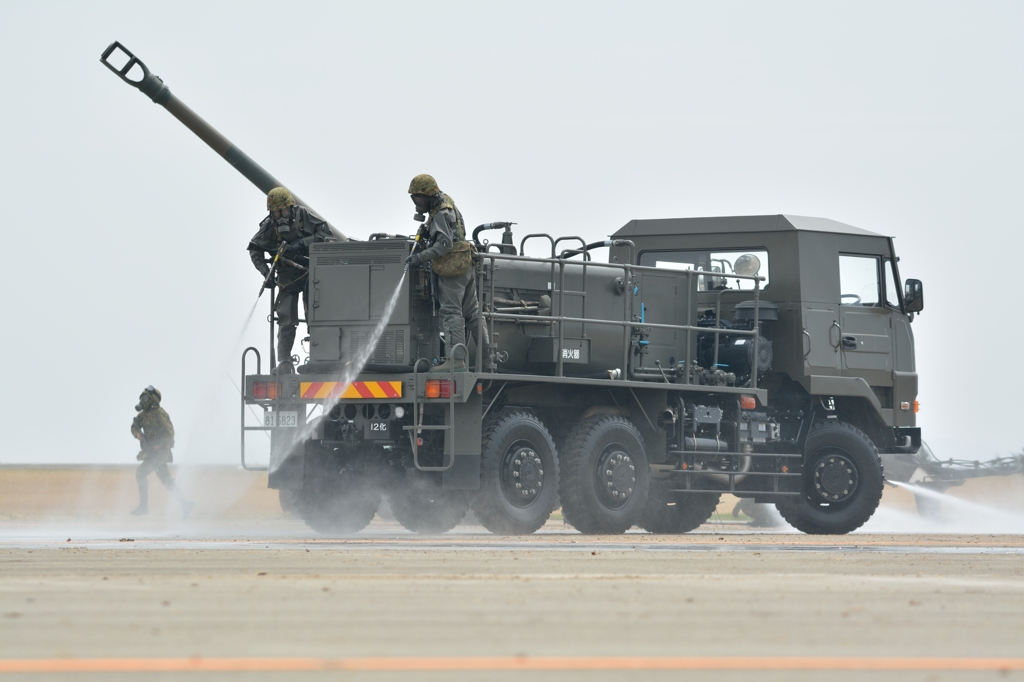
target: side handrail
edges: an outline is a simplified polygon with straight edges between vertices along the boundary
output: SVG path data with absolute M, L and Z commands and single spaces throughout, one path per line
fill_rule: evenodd
M 413 369 L 413 400 L 414 422 L 413 426 L 404 426 L 403 429 L 409 433 L 411 447 L 413 454 L 414 467 L 419 471 L 432 472 L 441 472 L 446 471 L 454 466 L 455 460 L 453 453 L 450 462 L 445 466 L 437 467 L 421 466 L 418 460 L 419 444 L 418 440 L 420 433 L 424 430 L 451 430 L 452 454 L 454 450 L 454 390 L 455 386 L 454 378 L 450 379 L 449 388 L 449 400 L 451 408 L 452 424 L 440 425 L 425 425 L 421 423 L 422 415 L 418 392 L 419 383 L 418 378 L 419 374 L 418 369 L 421 363 L 431 364 L 426 358 L 418 358 L 414 364 Z M 454 362 L 451 363 L 449 374 L 454 377 Z M 448 450 L 446 446 L 443 457 L 448 459 Z M 460 345 L 465 349 L 465 344 L 456 344 L 455 349 Z
M 255 354 L 257 363 L 256 372 L 257 376 L 261 374 L 261 357 L 259 351 L 254 347 L 248 347 L 243 352 L 241 362 L 241 385 L 242 389 L 240 419 L 240 437 L 241 465 L 244 470 L 249 471 L 267 471 L 270 467 L 251 467 L 246 463 L 245 448 L 245 432 L 249 430 L 265 430 L 264 426 L 256 427 L 245 427 L 245 421 L 246 417 L 245 412 L 246 405 L 245 398 L 246 364 L 247 357 L 250 352 Z
M 556 242 L 552 236 L 546 233 L 533 233 L 525 236 L 521 241 L 519 251 L 520 255 L 524 253 L 524 246 L 527 241 L 532 238 L 546 238 L 551 244 L 551 258 L 555 259 L 555 248 Z M 538 260 L 527 257 L 528 260 Z M 522 258 L 522 255 L 516 257 Z

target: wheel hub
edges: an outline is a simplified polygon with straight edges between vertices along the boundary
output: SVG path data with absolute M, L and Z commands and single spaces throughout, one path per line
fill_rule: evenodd
M 531 447 L 524 446 L 510 448 L 503 464 L 503 475 L 502 479 L 503 487 L 507 499 L 516 506 L 523 507 L 529 506 L 538 496 L 542 491 L 545 473 L 543 469 L 543 463 L 539 455 Z
M 836 454 L 825 456 L 818 461 L 814 468 L 814 493 L 823 500 L 832 503 L 840 502 L 850 497 L 855 492 L 858 481 L 857 471 L 852 461 L 843 455 Z
M 598 461 L 598 487 L 599 495 L 610 508 L 618 508 L 624 506 L 632 494 L 636 484 L 636 476 L 635 465 L 628 454 L 616 448 L 610 450 Z

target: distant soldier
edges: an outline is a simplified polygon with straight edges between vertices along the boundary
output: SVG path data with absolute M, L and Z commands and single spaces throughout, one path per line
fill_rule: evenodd
M 265 279 L 270 274 L 271 266 L 267 264 L 265 254 L 269 254 L 272 259 L 280 253 L 276 271 L 276 283 L 281 288 L 274 307 L 278 323 L 278 363 L 275 374 L 293 374 L 292 350 L 298 325 L 298 302 L 301 293 L 305 315 L 308 310 L 308 296 L 307 292 L 309 244 L 333 238 L 328 224 L 297 204 L 288 189 L 277 187 L 267 194 L 267 208 L 270 214 L 259 224 L 259 230 L 249 243 L 248 250 L 253 264 Z M 267 284 L 268 289 L 275 284 L 272 277 Z
M 168 470 L 168 465 L 172 460 L 172 449 L 174 445 L 174 428 L 167 412 L 160 407 L 161 393 L 152 386 L 147 386 L 141 395 L 139 404 L 135 408 L 138 413 L 132 422 L 131 433 L 143 446 L 136 459 L 142 462 L 136 472 L 140 500 L 137 508 L 130 513 L 134 515 L 144 515 L 148 513 L 148 475 L 154 471 L 162 484 L 172 493 L 183 507 L 183 518 L 187 519 L 194 505 L 178 489 Z
M 471 245 L 467 240 L 464 220 L 451 197 L 441 192 L 432 176 L 423 173 L 413 178 L 408 191 L 420 214 L 426 214 L 427 248 L 412 254 L 405 261 L 413 267 L 428 261 L 438 279 L 437 286 L 442 328 L 447 357 L 445 362 L 430 370 L 449 372 L 453 363 L 455 371 L 465 371 L 467 367 L 466 359 L 460 350 L 458 358 L 452 358 L 454 345 L 466 343 L 467 323 L 475 332 L 479 311 Z

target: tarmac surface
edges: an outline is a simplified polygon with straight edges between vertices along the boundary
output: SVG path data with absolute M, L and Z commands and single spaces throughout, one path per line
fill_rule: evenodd
M 812 679 L 824 674 L 840 679 L 981 679 L 1024 678 L 1024 536 L 860 535 L 820 537 L 721 526 L 674 537 L 634 533 L 613 537 L 583 536 L 554 522 L 529 538 L 498 538 L 471 526 L 441 537 L 418 537 L 379 519 L 365 533 L 349 538 L 319 539 L 287 523 L 261 524 L 260 537 L 196 533 L 127 538 L 59 539 L 23 533 L 0 540 L 0 677 L 15 679 L 189 678 L 318 679 L 619 679 L 623 675 L 676 680 L 682 670 L 699 679 Z
M 787 529 L 757 530 L 721 512 L 698 531 L 676 537 L 635 532 L 613 537 L 582 535 L 555 519 L 529 538 L 497 537 L 470 523 L 442 536 L 419 537 L 380 517 L 359 535 L 340 538 L 319 537 L 269 504 L 206 512 L 182 524 L 171 501 L 143 519 L 125 516 L 123 499 L 116 512 L 47 515 L 4 511 L 0 496 L 0 682 L 4 680 L 482 680 L 760 680 L 917 680 L 1024 679 L 1024 534 L 941 532 L 887 506 L 860 532 L 844 536 L 806 536 Z

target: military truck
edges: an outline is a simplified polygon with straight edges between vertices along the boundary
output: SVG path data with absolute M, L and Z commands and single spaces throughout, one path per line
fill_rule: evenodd
M 776 504 L 789 523 L 808 533 L 846 533 L 862 525 L 878 506 L 884 482 L 882 458 L 916 452 L 922 437 L 915 423 L 917 384 L 910 321 L 924 304 L 920 281 L 901 282 L 891 239 L 830 220 L 781 216 L 632 221 L 602 243 L 531 233 L 515 246 L 507 223 L 501 244 L 483 242 L 477 229 L 477 281 L 488 342 L 449 350 L 439 337 L 429 269 L 406 270 L 403 262 L 415 243 L 408 237 L 316 244 L 310 250 L 309 358 L 296 375 L 246 374 L 245 402 L 266 408 L 273 439 L 270 487 L 293 490 L 300 514 L 315 530 L 352 532 L 369 522 L 385 494 L 397 519 L 411 530 L 440 533 L 456 525 L 470 507 L 484 526 L 503 535 L 534 532 L 560 503 L 566 520 L 584 533 L 621 533 L 636 524 L 653 532 L 686 533 L 710 518 L 723 492 Z M 470 371 L 441 373 L 428 371 L 453 353 L 467 353 Z M 543 243 L 547 257 L 523 256 L 527 241 Z M 389 320 L 381 316 L 394 294 L 397 302 Z M 380 336 L 360 369 L 367 342 Z
M 407 235 L 377 234 L 361 243 L 336 232 L 337 240 L 311 246 L 309 269 L 308 359 L 293 376 L 263 372 L 259 349 L 247 348 L 242 359 L 242 463 L 246 468 L 245 434 L 256 429 L 271 432 L 270 482 L 314 530 L 354 533 L 370 522 L 384 495 L 405 528 L 433 534 L 454 528 L 470 508 L 493 533 L 527 534 L 540 528 L 559 504 L 567 521 L 584 533 L 621 533 L 635 525 L 656 533 L 687 533 L 709 518 L 723 492 L 775 505 L 788 522 L 807 533 L 846 533 L 864 524 L 879 504 L 885 475 L 904 482 L 915 475 L 938 489 L 974 476 L 1019 472 L 1020 458 L 987 469 L 940 462 L 921 448 L 912 320 L 923 308 L 923 285 L 917 280 L 902 282 L 891 238 L 827 219 L 769 215 L 632 221 L 604 241 L 588 243 L 580 237 L 526 234 L 516 246 L 511 223 L 487 223 L 474 230 L 476 278 L 484 314 L 469 336 L 487 341 L 447 349 L 439 332 L 432 272 L 403 265 L 416 241 Z M 115 41 L 100 58 L 108 68 L 172 113 L 263 191 L 281 184 L 177 99 L 136 57 Z M 452 354 L 468 357 L 469 372 L 430 372 Z M 246 425 L 246 409 L 262 410 L 258 425 Z M 501 229 L 501 242 L 489 243 L 482 234 Z M 269 357 L 274 358 L 273 311 L 271 306 Z M 528 241 L 545 254 L 525 256 Z

